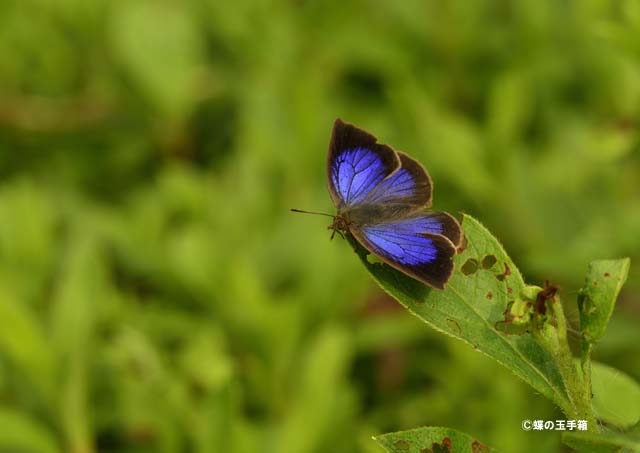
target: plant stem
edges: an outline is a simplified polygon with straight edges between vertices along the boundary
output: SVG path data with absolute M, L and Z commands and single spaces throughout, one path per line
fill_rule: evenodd
M 584 352 L 582 358 L 582 373 L 578 373 L 576 362 L 570 350 L 567 338 L 567 324 L 560 299 L 556 296 L 549 305 L 556 319 L 556 328 L 547 319 L 540 327 L 534 328 L 533 332 L 540 343 L 552 356 L 557 365 L 565 386 L 571 404 L 571 408 L 563 408 L 567 416 L 577 419 L 586 420 L 590 431 L 598 432 L 599 428 L 591 407 L 590 360 L 585 361 Z
M 590 402 L 592 395 L 591 368 L 591 359 L 592 343 L 588 342 L 583 339 L 581 343 L 581 366 L 582 376 L 584 384 L 584 389 L 587 397 Z

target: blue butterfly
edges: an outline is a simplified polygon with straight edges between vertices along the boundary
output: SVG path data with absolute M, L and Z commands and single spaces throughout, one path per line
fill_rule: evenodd
M 392 267 L 434 288 L 443 289 L 453 270 L 452 259 L 463 238 L 459 222 L 448 213 L 424 211 L 432 204 L 432 181 L 426 170 L 419 162 L 387 145 L 377 143 L 376 137 L 361 129 L 337 119 L 334 124 L 329 147 L 327 171 L 329 192 L 337 211 L 329 228 L 342 235 L 351 236 L 368 251 Z

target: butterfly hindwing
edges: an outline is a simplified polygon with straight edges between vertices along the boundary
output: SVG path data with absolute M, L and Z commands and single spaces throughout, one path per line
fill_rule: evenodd
M 360 228 L 354 228 L 350 231 L 358 241 L 367 249 L 391 266 L 435 288 L 442 289 L 449 278 L 453 269 L 452 258 L 456 251 L 454 243 L 442 234 L 451 226 L 446 224 L 452 217 L 442 213 L 424 213 L 426 214 L 384 223 L 366 225 Z

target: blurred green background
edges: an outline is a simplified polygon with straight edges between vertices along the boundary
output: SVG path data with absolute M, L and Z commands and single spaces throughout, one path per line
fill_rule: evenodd
M 430 330 L 381 293 L 343 240 L 329 241 L 326 218 L 290 214 L 289 207 L 334 212 L 326 189 L 325 160 L 331 125 L 336 116 L 357 124 L 424 162 L 435 182 L 435 208 L 475 215 L 500 239 L 530 282 L 541 284 L 546 278 L 561 285 L 575 326 L 575 295 L 591 259 L 632 256 L 631 273 L 606 336 L 594 356 L 640 380 L 640 135 L 640 3 L 634 0 L 536 1 L 299 1 L 3 0 L 0 13 L 0 452 L 174 452 L 381 453 L 371 435 L 425 425 L 448 426 L 462 430 L 503 451 L 564 451 L 556 432 L 526 433 L 520 429 L 521 420 L 565 418 L 551 404 L 504 369 L 467 346 Z

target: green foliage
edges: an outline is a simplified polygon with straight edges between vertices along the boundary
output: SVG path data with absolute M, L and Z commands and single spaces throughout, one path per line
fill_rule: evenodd
M 601 433 L 588 433 L 566 432 L 563 435 L 563 442 L 577 451 L 592 453 L 611 453 L 615 452 L 628 453 L 632 453 L 640 451 L 640 436 L 632 433 L 628 434 L 623 434 L 611 432 Z
M 619 292 L 629 270 L 629 259 L 598 261 L 590 263 L 586 287 L 580 292 L 582 320 L 582 374 L 577 372 L 575 361 L 567 342 L 567 325 L 560 300 L 556 298 L 556 289 L 545 285 L 545 289 L 526 285 L 516 267 L 495 238 L 478 221 L 465 215 L 461 224 L 465 239 L 465 249 L 454 257 L 455 271 L 444 290 L 431 289 L 385 264 L 368 260 L 369 254 L 354 239 L 350 242 L 378 284 L 412 313 L 435 329 L 464 341 L 508 368 L 539 392 L 557 404 L 569 419 L 587 420 L 591 434 L 600 432 L 591 406 L 601 420 L 622 428 L 629 428 L 640 420 L 640 385 L 618 371 L 600 364 L 591 365 L 591 346 L 605 331 Z M 630 446 L 632 436 L 608 435 L 604 437 L 563 437 L 564 442 L 580 451 L 608 451 L 611 446 Z M 383 444 L 389 451 L 416 450 L 426 441 L 414 439 L 417 431 L 391 433 Z M 504 328 L 517 321 L 518 326 L 526 329 L 518 332 Z
M 431 289 L 411 278 L 381 263 L 369 263 L 363 253 L 363 261 L 380 286 L 401 303 L 411 312 L 435 329 L 462 340 L 507 367 L 536 390 L 568 412 L 570 405 L 570 399 L 558 368 L 547 351 L 541 347 L 532 335 L 524 335 L 524 332 L 508 334 L 503 330 L 511 321 L 510 307 L 525 289 L 525 284 L 519 271 L 498 242 L 483 226 L 470 216 L 464 216 L 462 227 L 467 243 L 466 249 L 454 257 L 455 270 L 444 291 Z M 476 267 L 464 270 L 469 262 L 479 263 Z
M 525 433 L 519 428 L 521 420 L 562 418 L 557 408 L 507 369 L 452 338 L 427 329 L 379 290 L 348 247 L 340 241 L 329 242 L 324 219 L 291 215 L 289 207 L 330 211 L 325 178 L 326 147 L 332 121 L 338 116 L 361 126 L 423 162 L 435 182 L 435 208 L 470 213 L 499 238 L 524 275 L 539 286 L 547 279 L 560 286 L 569 326 L 576 331 L 580 315 L 571 297 L 584 280 L 582 270 L 593 257 L 629 256 L 636 264 L 640 247 L 639 174 L 640 53 L 636 44 L 640 17 L 636 1 L 537 1 L 265 2 L 261 0 L 164 2 L 150 0 L 25 2 L 10 0 L 0 3 L 0 438 L 0 450 L 88 452 L 380 452 L 371 436 L 424 425 L 453 426 L 503 451 L 563 451 L 559 435 L 549 432 Z M 587 368 L 591 354 L 637 381 L 640 377 L 639 314 L 640 266 L 633 265 L 603 338 L 581 355 Z M 512 343 L 523 337 L 531 312 L 527 303 L 512 307 L 513 321 L 499 326 Z M 443 327 L 455 336 L 455 322 Z
M 16 411 L 4 409 L 0 411 L 0 424 L 3 428 L 0 432 L 0 443 L 5 451 L 14 451 L 40 453 L 57 453 L 61 451 L 57 445 L 54 435 L 48 427 L 38 423 L 31 418 L 24 415 Z
M 449 453 L 453 452 L 460 453 L 489 453 L 495 450 L 483 444 L 476 439 L 464 433 L 449 428 L 433 427 L 426 427 L 397 433 L 389 433 L 375 438 L 389 453 Z
M 586 281 L 579 298 L 580 318 L 581 331 L 585 341 L 591 344 L 597 342 L 604 334 L 615 306 L 618 295 L 627 278 L 630 262 L 629 258 L 621 260 L 601 260 L 590 263 L 586 277 Z

